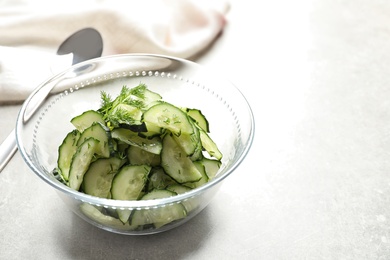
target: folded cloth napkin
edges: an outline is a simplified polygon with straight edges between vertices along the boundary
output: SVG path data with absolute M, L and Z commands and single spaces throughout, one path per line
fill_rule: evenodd
M 73 0 L 63 1 L 37 0 L 33 1 L 25 0 L 2 0 L 0 4 L 0 102 L 23 101 L 36 86 L 61 68 L 65 68 L 71 65 L 72 55 L 56 55 L 57 48 L 69 35 L 83 28 L 90 27 L 97 29 L 102 35 L 104 47 L 102 56 L 124 53 L 153 53 L 169 55 L 184 58 L 192 57 L 209 46 L 224 28 L 225 24 L 225 15 L 229 7 L 227 0 L 119 0 L 112 1 L 106 0 Z

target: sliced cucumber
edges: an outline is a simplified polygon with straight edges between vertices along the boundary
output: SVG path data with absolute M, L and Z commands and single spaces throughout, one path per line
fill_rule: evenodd
M 182 202 L 182 204 L 185 208 L 188 215 L 191 211 L 192 211 L 199 206 L 199 201 L 196 197 L 194 198 L 189 198 L 189 199 Z M 188 192 L 192 190 L 192 188 L 183 185 L 177 184 L 173 184 L 175 185 L 171 185 L 166 188 L 168 190 L 174 192 L 178 194 L 182 194 Z
M 112 184 L 111 193 L 113 199 L 120 200 L 135 200 L 139 198 L 139 196 L 145 185 L 147 180 L 147 177 L 151 169 L 151 167 L 147 165 L 127 165 L 123 167 L 116 175 L 113 180 Z
M 164 134 L 164 129 L 158 126 L 147 122 L 143 122 L 146 128 L 146 131 L 141 131 L 137 133 L 142 137 L 149 138 L 149 139 L 158 136 L 162 136 L 160 135 Z
M 125 161 L 115 157 L 109 158 L 102 158 L 95 161 L 91 163 L 87 172 L 85 173 L 82 184 L 82 190 L 87 194 L 98 197 L 103 198 L 109 198 L 111 189 L 112 181 L 115 175 L 124 162 Z
M 222 154 L 215 143 L 205 131 L 201 129 L 199 129 L 200 131 L 200 137 L 203 148 L 206 150 L 209 155 L 217 159 L 217 160 L 221 160 L 222 158 Z
M 149 139 L 141 137 L 136 133 L 130 130 L 122 128 L 118 128 L 111 131 L 112 138 L 113 138 L 117 139 L 130 145 L 136 146 L 148 152 L 156 154 L 160 154 L 162 149 L 162 147 L 161 138 L 157 136 L 151 139 Z
M 205 167 L 205 171 L 209 179 L 213 179 L 217 174 L 222 164 L 221 161 L 217 160 L 215 160 L 204 157 L 200 161 L 204 166 Z
M 137 226 L 132 226 L 128 224 L 130 223 L 125 223 L 125 224 L 118 219 L 104 214 L 96 207 L 92 205 L 85 203 L 81 203 L 80 208 L 81 212 L 90 219 L 97 222 L 97 223 L 114 228 L 122 230 L 133 230 L 137 228 Z
M 132 89 L 125 86 L 113 101 L 108 93 L 101 92 L 102 106 L 97 111 L 89 110 L 70 120 L 77 129 L 67 135 L 59 148 L 59 157 L 53 175 L 71 188 L 93 196 L 117 200 L 146 200 L 164 198 L 186 192 L 202 185 L 216 176 L 221 166 L 222 155 L 218 148 L 209 135 L 209 123 L 200 110 L 191 108 L 180 108 L 174 105 L 163 101 L 160 95 L 147 89 L 143 83 Z M 183 203 L 142 210 L 136 210 L 124 208 L 107 209 L 90 206 L 85 206 L 87 214 L 99 223 L 114 222 L 109 225 L 130 228 L 149 228 L 153 226 L 157 228 L 173 221 L 184 217 L 199 205 L 196 198 L 190 198 Z
M 205 116 L 202 114 L 201 110 L 197 109 L 188 109 L 190 108 L 186 109 L 187 114 L 198 124 L 198 126 L 206 132 L 209 133 L 209 123 Z
M 183 205 L 177 203 L 164 206 L 165 207 L 152 208 L 145 210 L 135 210 L 131 218 L 131 225 L 134 226 L 152 224 L 157 228 L 167 224 L 175 220 L 181 219 L 186 217 L 187 213 Z M 176 193 L 171 191 L 165 190 L 158 190 L 156 189 L 145 195 L 140 200 L 151 200 L 165 198 L 177 195 Z
M 134 165 L 127 165 L 122 168 L 113 179 L 111 191 L 112 199 L 119 200 L 135 200 L 139 199 L 141 193 L 146 183 L 148 175 L 152 167 L 145 165 L 136 166 Z M 127 209 L 118 209 L 117 211 L 119 218 L 123 223 L 127 222 L 130 215 L 132 211 Z
M 160 102 L 153 106 L 146 111 L 143 115 L 143 121 L 157 126 L 163 128 L 170 130 L 173 133 L 178 136 L 182 133 L 191 135 L 193 132 L 193 128 L 186 113 L 177 107 L 169 103 L 165 102 Z
M 173 135 L 173 137 L 177 143 L 181 146 L 187 155 L 192 157 L 190 158 L 193 160 L 198 159 L 202 152 L 202 147 L 200 139 L 200 134 L 199 129 L 195 126 L 193 122 L 190 123 L 193 127 L 193 131 L 191 134 L 183 133 L 178 136 L 177 135 Z
M 129 218 L 132 212 L 132 210 L 128 209 L 118 209 L 116 210 L 119 220 L 123 223 L 128 223 Z
M 143 165 L 156 166 L 160 165 L 161 160 L 160 159 L 160 155 L 148 152 L 136 146 L 130 145 L 127 151 L 127 156 L 130 163 L 130 164 L 135 165 Z
M 170 191 L 174 192 L 178 194 L 182 194 L 188 192 L 192 190 L 191 188 L 180 184 L 173 184 L 166 187 L 166 189 Z
M 143 101 L 146 107 L 147 107 L 154 104 L 157 100 L 158 101 L 162 99 L 162 97 L 161 95 L 146 88 L 146 85 L 142 95 L 139 96 L 138 99 Z
M 192 121 L 194 131 L 193 138 L 192 137 L 193 144 L 195 147 L 194 153 L 190 155 L 191 160 L 194 161 L 198 160 L 202 158 L 203 158 L 203 149 L 202 144 L 200 140 L 200 132 L 198 127 Z
M 69 172 L 69 187 L 73 189 L 79 191 L 84 175 L 87 171 L 94 156 L 95 152 L 99 146 L 99 141 L 91 137 L 83 142 L 78 148 L 72 159 Z
M 164 189 L 169 185 L 177 184 L 178 183 L 174 180 L 168 175 L 167 175 L 161 167 L 155 167 L 157 168 L 153 168 L 151 172 L 150 171 L 148 186 L 148 191 L 152 191 L 154 189 Z
M 100 123 L 93 123 L 90 127 L 86 128 L 82 133 L 79 139 L 77 144 L 78 146 L 86 140 L 91 137 L 99 141 L 99 145 L 97 148 L 96 153 L 100 156 L 106 158 L 110 157 L 110 148 L 109 144 L 110 138 L 110 134 L 109 129 L 105 127 Z
M 102 114 L 94 110 L 89 110 L 82 113 L 82 114 L 71 119 L 71 123 L 81 132 L 83 132 L 86 128 L 90 127 L 93 123 L 98 123 L 105 124 L 105 122 Z
M 171 135 L 166 135 L 163 140 L 163 148 L 161 154 L 161 164 L 166 173 L 179 183 L 194 182 L 200 180 L 202 176 L 198 169 L 191 160 L 186 154 L 183 150 L 176 142 Z
M 205 166 L 199 161 L 195 161 L 194 164 L 198 170 L 201 174 L 201 179 L 195 182 L 190 182 L 182 184 L 193 189 L 199 187 L 204 184 L 208 182 L 209 179 L 207 175 L 205 170 Z
M 59 154 L 57 162 L 58 167 L 60 172 L 59 172 L 64 180 L 68 182 L 70 167 L 73 155 L 76 153 L 77 149 L 77 143 L 79 138 L 81 134 L 80 133 L 77 129 L 75 129 L 67 134 L 59 148 L 58 153 Z

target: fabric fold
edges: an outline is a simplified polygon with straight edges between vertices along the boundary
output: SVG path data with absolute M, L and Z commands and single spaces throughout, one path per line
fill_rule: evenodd
M 224 0 L 207 1 L 203 0 L 151 0 L 147 1 L 125 0 L 110 1 L 106 0 L 90 0 L 78 1 L 72 0 L 60 3 L 56 1 L 38 0 L 32 2 L 25 0 L 0 2 L 0 101 L 17 101 L 24 100 L 28 95 L 39 83 L 52 74 L 50 70 L 51 65 L 45 62 L 60 59 L 64 62 L 64 57 L 56 57 L 55 53 L 60 43 L 73 33 L 83 28 L 90 27 L 97 29 L 102 35 L 104 47 L 102 56 L 126 53 L 148 53 L 161 54 L 184 58 L 189 58 L 206 49 L 218 36 L 225 26 L 225 16 L 230 4 Z

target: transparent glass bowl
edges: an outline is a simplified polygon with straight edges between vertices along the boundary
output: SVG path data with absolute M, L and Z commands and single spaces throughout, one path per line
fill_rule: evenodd
M 254 119 L 250 106 L 245 98 L 238 89 L 222 76 L 218 76 L 193 62 L 172 57 L 144 54 L 128 54 L 103 57 L 78 64 L 51 78 L 39 86 L 24 103 L 18 116 L 16 130 L 18 148 L 24 160 L 34 173 L 55 189 L 67 206 L 81 218 L 98 227 L 116 233 L 132 235 L 152 234 L 168 230 L 181 225 L 196 215 L 209 204 L 225 178 L 234 172 L 247 155 L 254 137 Z M 115 97 L 123 86 L 134 87 L 143 82 L 150 89 L 162 95 L 163 99 L 177 106 L 200 109 L 210 123 L 210 136 L 216 143 L 223 154 L 222 165 L 217 176 L 206 184 L 189 192 L 164 199 L 136 201 L 124 201 L 98 198 L 73 190 L 61 183 L 53 176 L 52 171 L 56 166 L 59 146 L 66 134 L 74 128 L 69 120 L 87 109 L 97 109 L 100 105 L 100 94 L 103 90 Z M 129 211 L 138 210 L 148 211 L 152 214 L 158 214 L 162 210 L 174 209 L 176 204 L 191 205 L 191 210 L 185 218 L 178 219 L 162 226 L 148 225 L 136 228 L 122 223 L 110 213 L 119 210 Z

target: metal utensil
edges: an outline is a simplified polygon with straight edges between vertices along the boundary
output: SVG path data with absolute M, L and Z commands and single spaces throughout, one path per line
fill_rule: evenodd
M 59 55 L 73 53 L 73 65 L 90 59 L 100 57 L 102 53 L 103 49 L 103 41 L 101 36 L 99 32 L 92 28 L 86 28 L 76 32 L 68 37 L 59 47 L 57 53 Z M 0 146 L 0 173 L 11 159 L 17 150 L 16 138 L 14 129 L 3 142 Z

